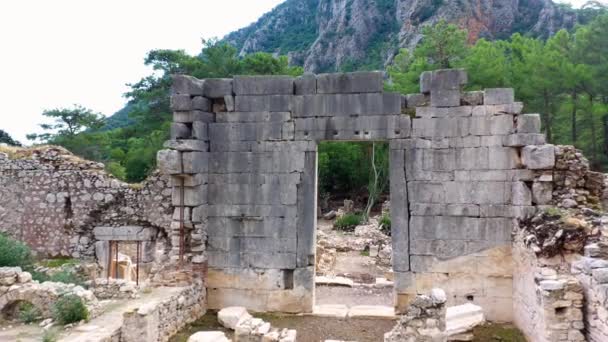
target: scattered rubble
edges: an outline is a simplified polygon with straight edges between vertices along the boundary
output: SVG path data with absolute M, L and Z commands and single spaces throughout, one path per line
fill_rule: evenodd
M 446 310 L 445 305 L 446 299 L 446 295 L 444 291 L 440 289 L 433 289 L 430 295 L 418 295 L 411 303 L 405 314 L 391 331 L 385 334 L 384 339 L 385 342 L 436 342 L 447 341 L 446 326 Z
M 217 331 L 202 331 L 194 334 L 188 338 L 187 342 L 230 342 L 231 340 L 227 338 L 223 332 Z
M 235 331 L 234 342 L 296 342 L 296 330 L 272 328 L 271 324 L 261 319 L 251 316 L 244 307 L 228 307 L 218 311 L 218 321 L 225 327 Z M 189 341 L 196 335 L 190 337 Z M 217 340 L 218 342 L 223 340 Z

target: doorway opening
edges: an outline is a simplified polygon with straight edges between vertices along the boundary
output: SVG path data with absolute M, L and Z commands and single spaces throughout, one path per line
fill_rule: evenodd
M 392 310 L 394 303 L 393 284 L 391 230 L 389 192 L 389 147 L 387 142 L 320 142 L 318 146 L 318 159 L 317 190 L 318 196 L 316 246 L 315 310 L 330 307 L 334 312 L 338 307 L 350 312 L 356 307 L 373 306 L 387 310 Z

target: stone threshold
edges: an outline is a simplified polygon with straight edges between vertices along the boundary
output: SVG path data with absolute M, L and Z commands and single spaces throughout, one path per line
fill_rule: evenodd
M 345 319 L 388 319 L 393 320 L 397 318 L 394 307 L 375 305 L 364 305 L 354 306 L 349 308 L 348 306 L 339 304 L 325 304 L 323 305 L 318 305 L 314 306 L 312 316 Z

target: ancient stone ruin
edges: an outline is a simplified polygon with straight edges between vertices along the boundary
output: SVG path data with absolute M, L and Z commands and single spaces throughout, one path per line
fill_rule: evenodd
M 312 313 L 314 309 L 317 197 L 317 143 L 324 141 L 387 141 L 390 146 L 390 208 L 395 310 L 405 316 L 387 339 L 397 335 L 419 336 L 433 330 L 431 335 L 446 338 L 444 308 L 469 302 L 481 306 L 488 321 L 513 322 L 533 341 L 602 341 L 608 338 L 606 295 L 608 260 L 608 218 L 600 213 L 601 202 L 607 198 L 605 175 L 591 172 L 583 156 L 569 147 L 546 145 L 539 114 L 522 114 L 524 104 L 515 101 L 513 90 L 504 88 L 462 92 L 468 76 L 463 70 L 440 70 L 421 74 L 420 94 L 404 95 L 385 92 L 382 72 L 288 76 L 240 76 L 229 79 L 197 79 L 180 74 L 173 78 L 171 139 L 157 155 L 160 172 L 138 187 L 122 183 L 104 174 L 101 165 L 78 160 L 66 151 L 51 146 L 32 152 L 0 153 L 0 229 L 24 241 L 41 254 L 93 258 L 99 266 L 97 277 L 107 277 L 112 266 L 113 242 L 134 242 L 141 247 L 146 280 L 155 285 L 194 285 L 196 297 L 183 311 L 190 321 L 205 310 L 237 306 L 256 312 Z M 163 340 L 181 326 L 174 315 L 168 324 L 155 310 L 140 309 L 125 315 L 124 321 L 159 327 L 153 334 Z M 558 206 L 580 221 L 597 214 L 591 225 L 561 219 L 586 235 L 536 227 L 552 227 L 541 214 Z M 411 332 L 407 324 L 424 320 L 427 330 Z M 124 330 L 120 335 L 125 342 L 144 332 Z M 446 296 L 423 297 L 434 288 L 443 288 Z

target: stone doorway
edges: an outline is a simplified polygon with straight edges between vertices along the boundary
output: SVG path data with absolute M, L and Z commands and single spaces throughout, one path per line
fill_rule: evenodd
M 318 201 L 316 237 L 315 313 L 335 312 L 338 316 L 353 313 L 365 307 L 368 314 L 372 308 L 377 312 L 389 312 L 394 304 L 393 283 L 391 257 L 392 252 L 389 189 L 389 146 L 387 141 L 362 142 L 342 141 L 320 141 L 317 149 L 318 159 L 317 183 Z

